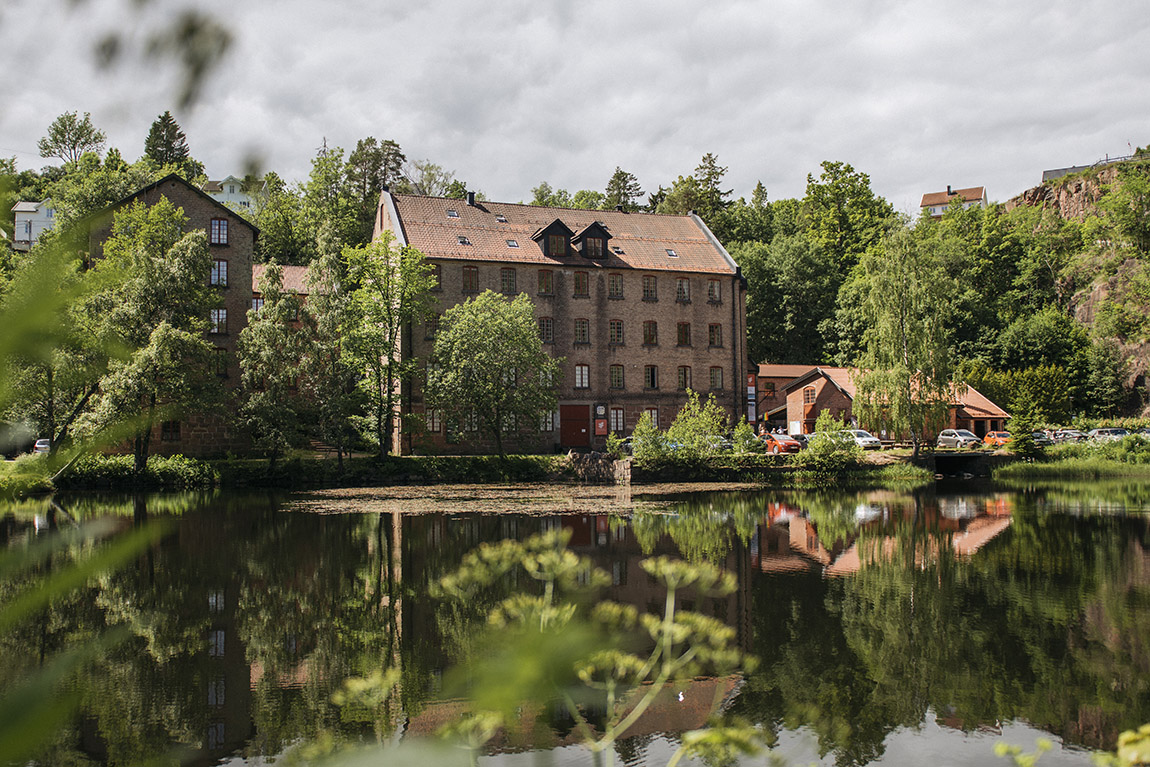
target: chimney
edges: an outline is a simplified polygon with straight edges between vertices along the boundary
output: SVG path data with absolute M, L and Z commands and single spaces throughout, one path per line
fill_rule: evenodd
M 951 185 L 947 184 L 947 194 L 948 196 L 952 196 L 953 194 Z
M 618 212 L 624 212 L 624 208 L 622 204 L 617 204 L 614 209 Z
M 382 187 L 382 191 L 385 192 L 389 192 L 389 185 L 387 184 L 383 184 Z
M 471 191 L 467 191 L 467 202 L 468 206 L 475 207 L 475 192 Z

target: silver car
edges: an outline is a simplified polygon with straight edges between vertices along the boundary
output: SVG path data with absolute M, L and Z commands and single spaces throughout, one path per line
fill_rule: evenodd
M 1130 434 L 1129 430 L 1119 427 L 1112 427 L 1110 428 L 1098 428 L 1091 430 L 1088 434 L 1089 438 L 1094 441 L 1116 441 L 1122 439 Z
M 936 442 L 936 447 L 940 448 L 947 447 L 960 449 L 965 448 L 973 448 L 981 446 L 982 440 L 973 433 L 965 429 L 944 429 L 938 436 Z
M 858 446 L 864 450 L 875 449 L 881 449 L 881 441 L 865 430 L 857 429 L 845 430 L 842 433 L 846 439 L 854 441 Z

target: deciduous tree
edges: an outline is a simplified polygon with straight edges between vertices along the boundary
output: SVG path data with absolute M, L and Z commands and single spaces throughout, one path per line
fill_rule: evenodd
M 57 157 L 66 163 L 74 163 L 86 152 L 99 152 L 105 144 L 106 135 L 92 124 L 90 113 L 85 112 L 83 118 L 79 118 L 77 112 L 66 112 L 54 120 L 49 127 L 47 135 L 39 140 L 38 147 L 42 158 Z
M 349 283 L 356 286 L 351 293 L 348 320 L 344 328 L 344 343 L 350 359 L 361 375 L 361 389 L 366 397 L 371 415 L 371 434 L 377 442 L 380 457 L 388 454 L 398 401 L 397 385 L 415 367 L 414 359 L 401 359 L 401 333 L 408 323 L 421 319 L 430 311 L 433 279 L 430 265 L 417 249 L 397 246 L 391 233 L 385 231 L 381 237 L 363 247 L 344 247 L 343 254 Z
M 490 437 L 502 457 L 505 453 L 504 439 L 509 434 L 538 431 L 541 418 L 556 407 L 559 361 L 548 356 L 542 348 L 532 302 L 524 293 L 511 300 L 489 290 L 446 311 L 437 335 L 425 393 L 429 407 L 443 412 L 446 417 L 458 422 L 474 418 L 480 430 Z

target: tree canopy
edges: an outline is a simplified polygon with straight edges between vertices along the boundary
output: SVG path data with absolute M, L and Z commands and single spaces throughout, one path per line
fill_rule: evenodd
M 48 127 L 47 135 L 39 139 L 38 146 L 41 156 L 46 158 L 57 157 L 66 163 L 74 163 L 86 152 L 101 152 L 107 136 L 93 125 L 90 113 L 85 112 L 83 118 L 78 117 L 78 112 L 65 112 L 54 120 Z

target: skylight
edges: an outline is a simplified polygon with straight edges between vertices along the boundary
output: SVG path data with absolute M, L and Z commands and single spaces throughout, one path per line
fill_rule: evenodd
M 678 256 L 677 252 L 673 249 L 666 249 L 666 252 L 668 256 L 673 258 L 677 258 Z
M 469 240 L 466 236 L 460 235 L 458 237 L 458 243 L 461 245 L 471 245 Z
M 612 251 L 617 254 L 623 254 L 623 249 L 619 246 L 612 246 Z
M 518 248 L 519 246 L 517 240 L 513 239 L 507 239 L 506 242 L 507 246 L 511 248 Z
M 447 217 L 452 218 L 459 218 L 459 213 L 454 209 L 447 209 Z
M 507 221 L 506 217 L 502 214 L 496 214 L 495 218 L 497 222 L 502 223 L 507 223 Z

